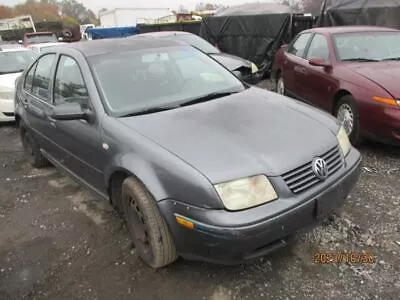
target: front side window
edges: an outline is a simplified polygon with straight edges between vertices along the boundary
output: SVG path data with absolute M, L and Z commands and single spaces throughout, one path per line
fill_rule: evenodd
M 77 62 L 73 58 L 63 55 L 62 55 L 59 61 L 55 77 L 54 86 L 54 104 L 57 105 L 62 104 L 68 102 L 77 102 L 85 109 L 89 109 L 89 97 L 87 89 L 85 84 L 83 78 L 81 71 Z
M 316 34 L 313 38 L 310 45 L 308 52 L 306 57 L 308 60 L 314 58 L 321 58 L 325 60 L 327 62 L 329 62 L 329 50 L 328 43 L 326 39 L 323 35 L 319 34 Z
M 336 52 L 337 59 L 341 61 L 370 61 L 393 60 L 400 60 L 400 32 L 353 32 L 351 33 L 342 33 L 333 35 L 333 41 Z
M 307 46 L 311 33 L 304 33 L 299 36 L 292 45 L 288 48 L 287 52 L 294 55 L 299 57 L 303 57 L 304 55 L 305 50 Z
M 207 55 L 189 46 L 175 47 L 149 49 L 137 51 L 115 52 L 88 58 L 104 99 L 108 112 L 116 116 L 120 116 L 157 107 L 176 106 L 186 102 L 212 94 L 230 91 L 240 92 L 246 87 L 231 73 L 212 59 Z
M 51 77 L 50 79 L 51 69 L 55 58 L 55 54 L 49 54 L 40 58 L 37 64 L 36 70 L 33 79 L 32 90 L 32 94 L 43 100 L 49 102 L 50 100 L 49 93 Z
M 1 51 L 0 54 L 0 75 L 6 74 L 23 72 L 26 67 L 30 64 L 33 58 L 31 51 Z

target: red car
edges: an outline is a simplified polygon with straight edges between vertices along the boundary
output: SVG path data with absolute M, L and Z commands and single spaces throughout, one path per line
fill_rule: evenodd
M 400 146 L 400 31 L 388 28 L 365 26 L 347 26 L 340 27 L 315 28 L 301 32 L 289 45 L 283 45 L 276 54 L 272 71 L 272 77 L 276 85 L 276 91 L 316 106 L 336 116 L 343 124 L 353 144 L 359 143 L 363 137 L 367 137 Z

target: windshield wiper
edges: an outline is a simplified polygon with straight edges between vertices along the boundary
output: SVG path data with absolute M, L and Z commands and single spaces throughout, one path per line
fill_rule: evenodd
M 349 58 L 347 59 L 342 59 L 342 61 L 354 61 L 369 62 L 379 62 L 380 60 L 373 59 L 363 58 Z
M 141 115 L 154 113 L 169 110 L 174 109 L 178 107 L 179 106 L 160 106 L 156 107 L 152 107 L 148 108 L 138 111 L 131 112 L 120 116 L 118 117 L 129 117 Z
M 230 91 L 228 92 L 216 92 L 205 95 L 198 98 L 183 102 L 178 105 L 180 106 L 186 106 L 195 104 L 212 100 L 228 96 L 240 92 L 238 91 Z
M 400 57 L 391 57 L 393 58 L 388 58 L 381 60 L 383 61 L 387 61 L 391 60 L 396 61 L 400 61 Z

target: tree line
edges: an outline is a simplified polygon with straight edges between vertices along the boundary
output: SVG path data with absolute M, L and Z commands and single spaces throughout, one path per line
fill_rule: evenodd
M 25 3 L 16 5 L 12 7 L 3 5 L 0 5 L 0 19 L 9 18 L 24 15 L 31 15 L 34 22 L 53 21 L 61 21 L 65 23 L 73 25 L 76 24 L 83 24 L 92 23 L 97 25 L 99 22 L 97 17 L 92 10 L 88 9 L 81 3 L 75 0 L 26 0 Z

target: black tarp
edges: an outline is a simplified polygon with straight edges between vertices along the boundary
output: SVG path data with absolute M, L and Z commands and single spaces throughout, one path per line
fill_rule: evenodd
M 358 25 L 373 25 L 390 27 L 400 29 L 400 0 L 325 0 L 322 6 L 320 15 L 316 26 L 335 26 Z
M 278 5 L 259 7 L 258 11 L 254 6 L 259 4 L 254 4 L 252 5 L 247 5 L 248 9 L 242 5 L 236 10 L 232 8 L 221 12 L 211 17 L 203 18 L 200 30 L 200 36 L 217 46 L 221 51 L 242 57 L 256 63 L 259 67 L 261 72 L 267 75 L 271 67 L 274 55 L 276 51 L 287 37 L 291 23 L 292 15 L 289 11 L 288 7 Z M 283 8 L 284 12 L 280 12 L 279 7 Z

